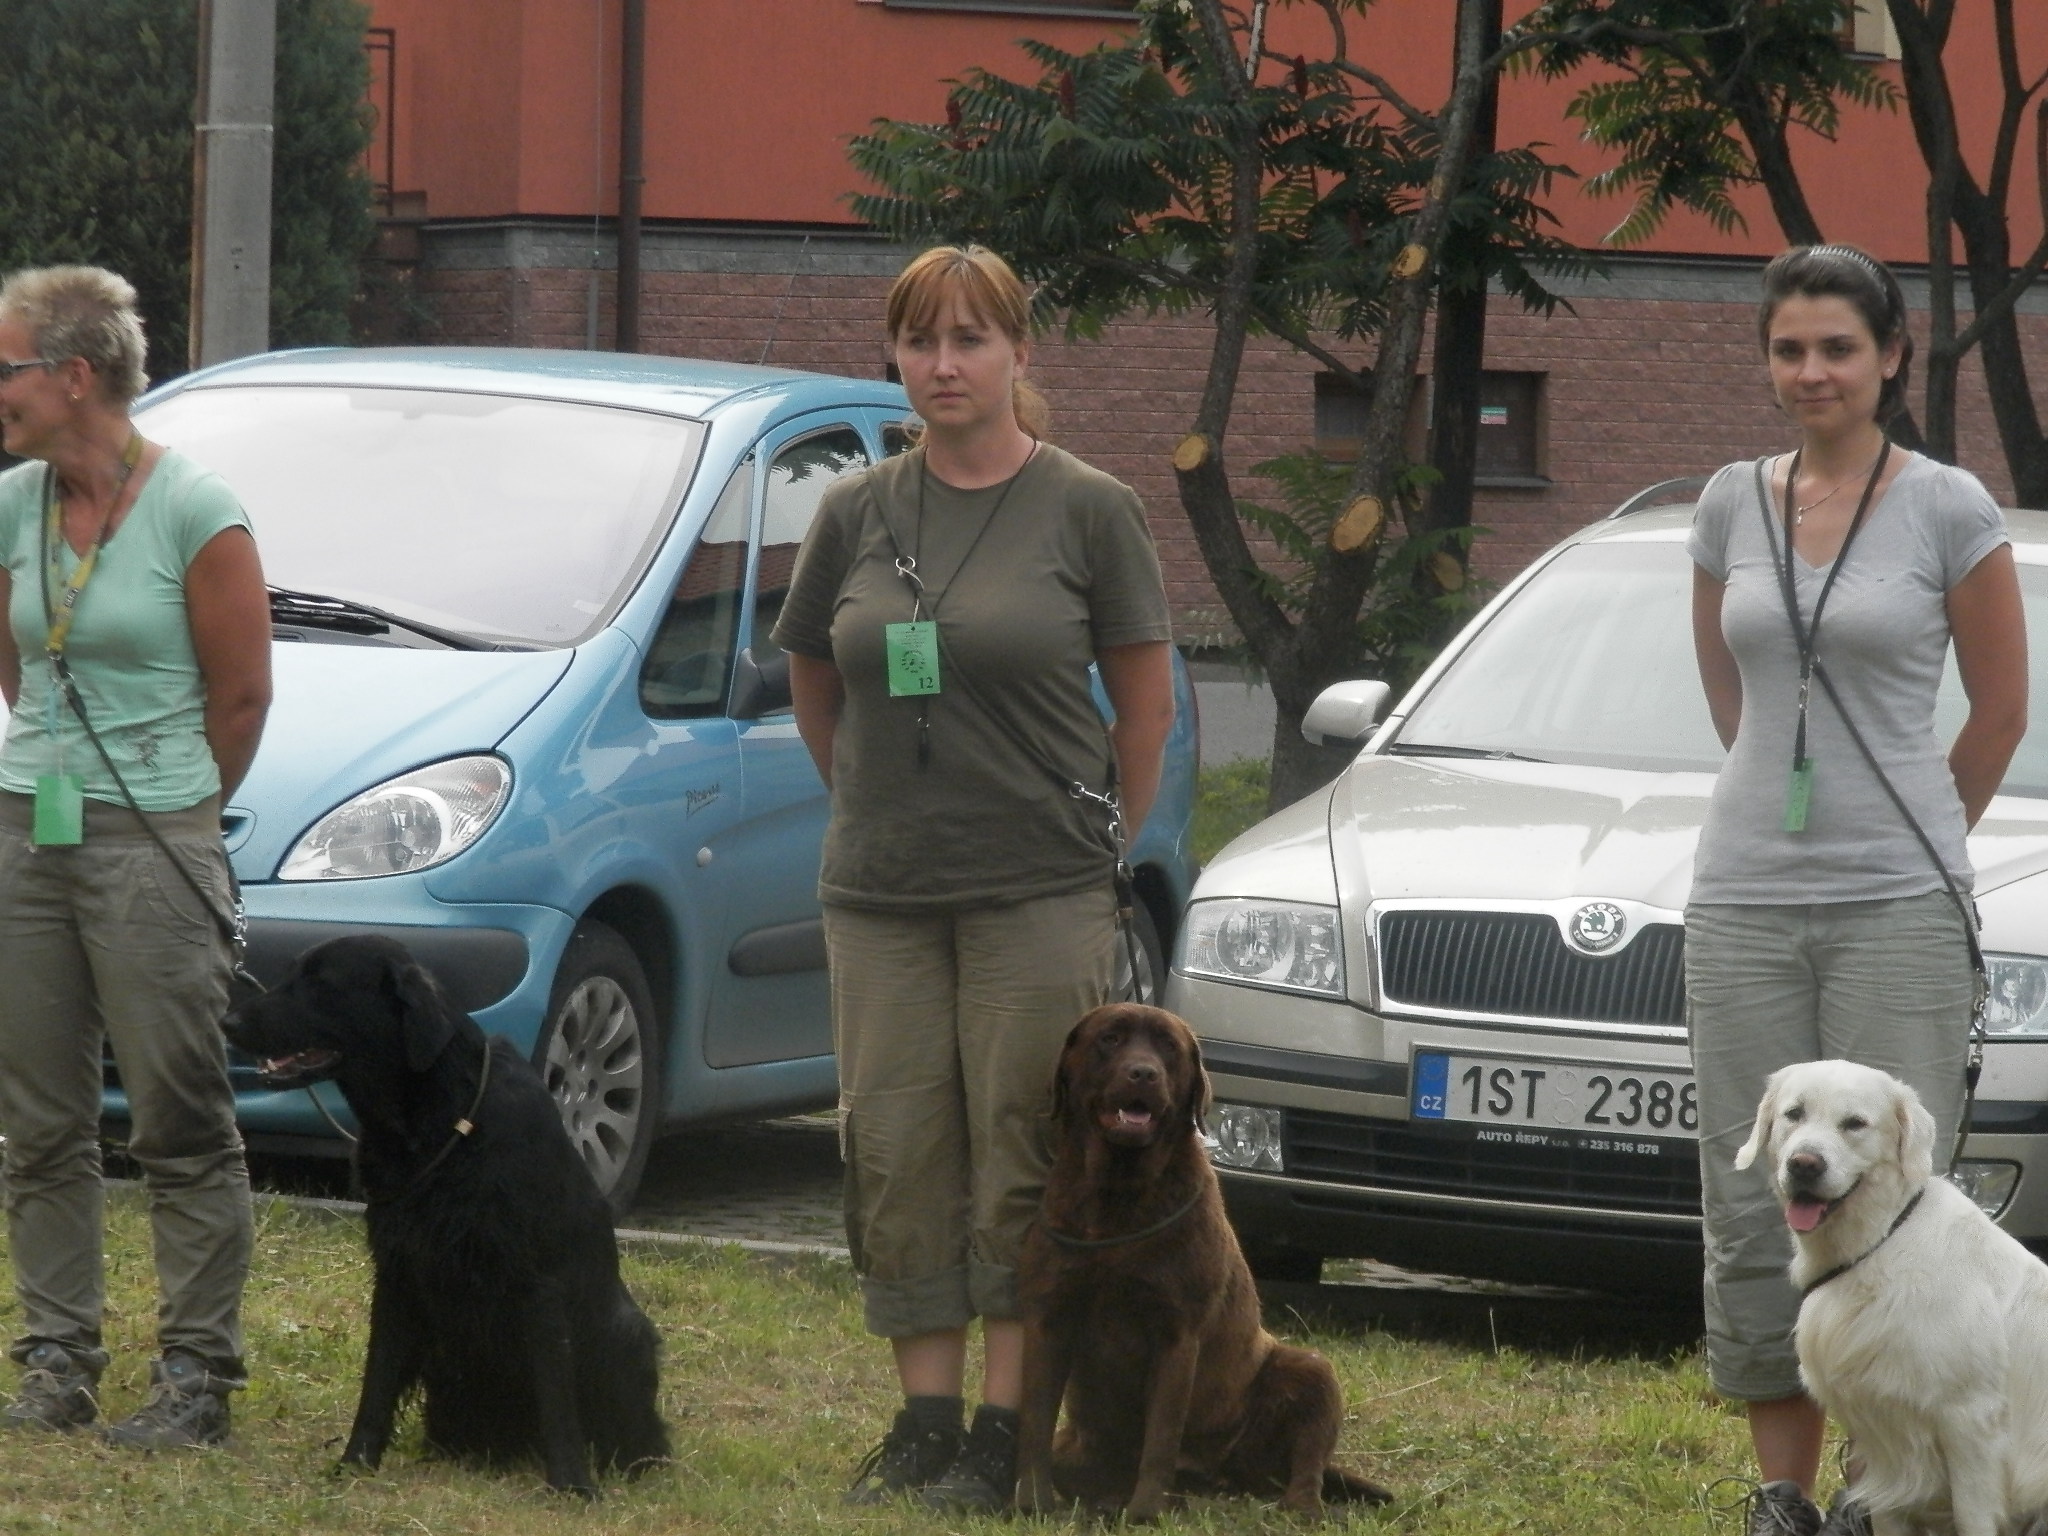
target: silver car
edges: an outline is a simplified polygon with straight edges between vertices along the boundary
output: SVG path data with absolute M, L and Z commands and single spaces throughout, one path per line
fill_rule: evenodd
M 1271 1278 L 1314 1278 L 1324 1257 L 1359 1257 L 1474 1276 L 1616 1289 L 1696 1286 L 1701 1248 L 1694 1095 L 1683 1018 L 1683 917 L 1695 843 L 1722 754 L 1697 680 L 1690 630 L 1692 480 L 1653 488 L 1540 558 L 1477 616 L 1382 721 L 1387 686 L 1364 680 L 1327 689 L 1303 721 L 1309 739 L 1358 743 L 1359 756 L 1335 782 L 1235 839 L 1200 876 L 1178 938 L 1166 999 L 1201 1035 L 1215 1094 L 1213 1156 L 1254 1269 Z M 2017 1237 L 2048 1250 L 2048 727 L 2030 733 L 1970 844 L 1993 992 L 1989 1046 L 1958 1183 Z M 2032 637 L 2033 720 L 2048 720 L 2048 513 L 2008 513 Z M 1951 666 L 1937 714 L 1945 734 L 1960 728 L 1965 703 Z

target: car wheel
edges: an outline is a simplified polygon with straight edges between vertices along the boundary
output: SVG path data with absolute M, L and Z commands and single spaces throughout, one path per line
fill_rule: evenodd
M 1255 1280 L 1314 1284 L 1319 1282 L 1322 1263 L 1321 1255 L 1290 1247 L 1257 1245 L 1246 1245 L 1243 1251 L 1249 1268 Z
M 1155 1005 L 1159 1003 L 1166 974 L 1164 948 L 1155 922 L 1144 900 L 1139 896 L 1133 903 L 1133 935 L 1136 940 L 1138 971 L 1134 979 L 1131 946 L 1120 931 L 1117 939 L 1112 997 L 1119 1000 Z
M 559 964 L 536 1060 L 573 1144 L 615 1212 L 623 1213 L 632 1201 L 660 1123 L 658 1019 L 644 972 L 631 947 L 611 927 L 587 919 L 574 930 Z

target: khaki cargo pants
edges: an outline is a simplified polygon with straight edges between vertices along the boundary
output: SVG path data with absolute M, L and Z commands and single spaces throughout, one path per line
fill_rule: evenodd
M 947 914 L 899 914 L 825 907 L 840 1081 L 847 1233 L 870 1332 L 893 1339 L 960 1327 L 976 1316 L 1005 1320 L 1016 1316 L 1015 1264 L 1025 1230 L 1037 1214 L 1050 1164 L 1049 1117 L 1053 1073 L 1066 1036 L 1083 1013 L 1109 999 L 1116 937 L 1114 896 L 1102 889 Z
M 103 1042 L 110 1042 L 132 1112 L 130 1151 L 146 1180 L 159 1288 L 159 1345 L 199 1355 L 230 1381 L 241 1378 L 240 1302 L 252 1245 L 251 1197 L 219 1023 L 228 996 L 229 948 L 213 919 L 127 809 L 88 800 L 85 842 L 74 848 L 33 848 L 30 797 L 0 792 L 0 1132 L 5 1134 L 4 1193 L 23 1328 L 15 1359 L 39 1341 L 57 1341 L 88 1362 L 101 1364 L 103 1186 L 99 1140 Z M 225 911 L 229 896 L 216 799 L 184 810 L 150 816 L 159 833 Z

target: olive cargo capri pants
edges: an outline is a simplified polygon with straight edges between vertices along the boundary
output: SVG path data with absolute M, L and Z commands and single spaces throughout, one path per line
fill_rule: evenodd
M 825 906 L 839 1077 L 847 1233 L 870 1333 L 897 1339 L 965 1326 L 974 1316 L 1002 1320 L 1016 1317 L 1015 1263 L 1026 1228 L 1037 1214 L 1050 1162 L 1051 1081 L 1065 1038 L 1082 1014 L 1109 999 L 1116 937 L 1114 895 L 1105 886 L 1008 905 L 938 913 L 893 913 Z
M 11 1351 L 18 1360 L 38 1341 L 55 1341 L 92 1365 L 103 1363 L 102 1183 L 99 1138 L 103 1041 L 110 1041 L 131 1109 L 129 1151 L 145 1175 L 160 1292 L 159 1345 L 197 1355 L 218 1375 L 239 1385 L 242 1367 L 241 1297 L 252 1246 L 250 1191 L 219 1023 L 228 998 L 229 948 L 216 923 L 130 810 L 88 800 L 82 845 L 39 849 L 30 846 L 30 797 L 0 792 L 0 1131 L 5 1133 L 4 1189 L 23 1332 Z M 153 827 L 224 911 L 230 898 L 216 797 L 182 811 L 149 814 Z
M 1914 1088 L 1936 1121 L 1936 1169 L 1944 1169 L 1960 1118 L 1974 983 L 1960 914 L 1944 891 L 1906 898 L 1804 905 L 1695 904 L 1686 910 L 1688 1024 L 1700 1106 L 1700 1153 L 1705 1234 L 1704 1301 L 1709 1372 L 1717 1391 L 1737 1399 L 1766 1402 L 1802 1392 L 1792 1337 L 1801 1299 L 1787 1275 L 1793 1243 L 1761 1162 L 1737 1171 L 1732 1159 L 1750 1134 L 1767 1077 L 1782 1066 L 1819 1059 L 1845 1059 L 1888 1071 Z

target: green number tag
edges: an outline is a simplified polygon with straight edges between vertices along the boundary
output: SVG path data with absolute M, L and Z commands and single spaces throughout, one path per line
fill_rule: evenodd
M 83 777 L 76 774 L 46 774 L 37 777 L 33 811 L 32 844 L 42 847 L 81 845 L 83 839 Z
M 1790 777 L 1784 824 L 1784 830 L 1790 833 L 1804 832 L 1806 825 L 1813 778 L 1812 759 L 1802 759 L 1793 769 Z
M 897 697 L 937 694 L 941 691 L 936 621 L 924 620 L 885 625 L 885 642 L 890 694 Z

